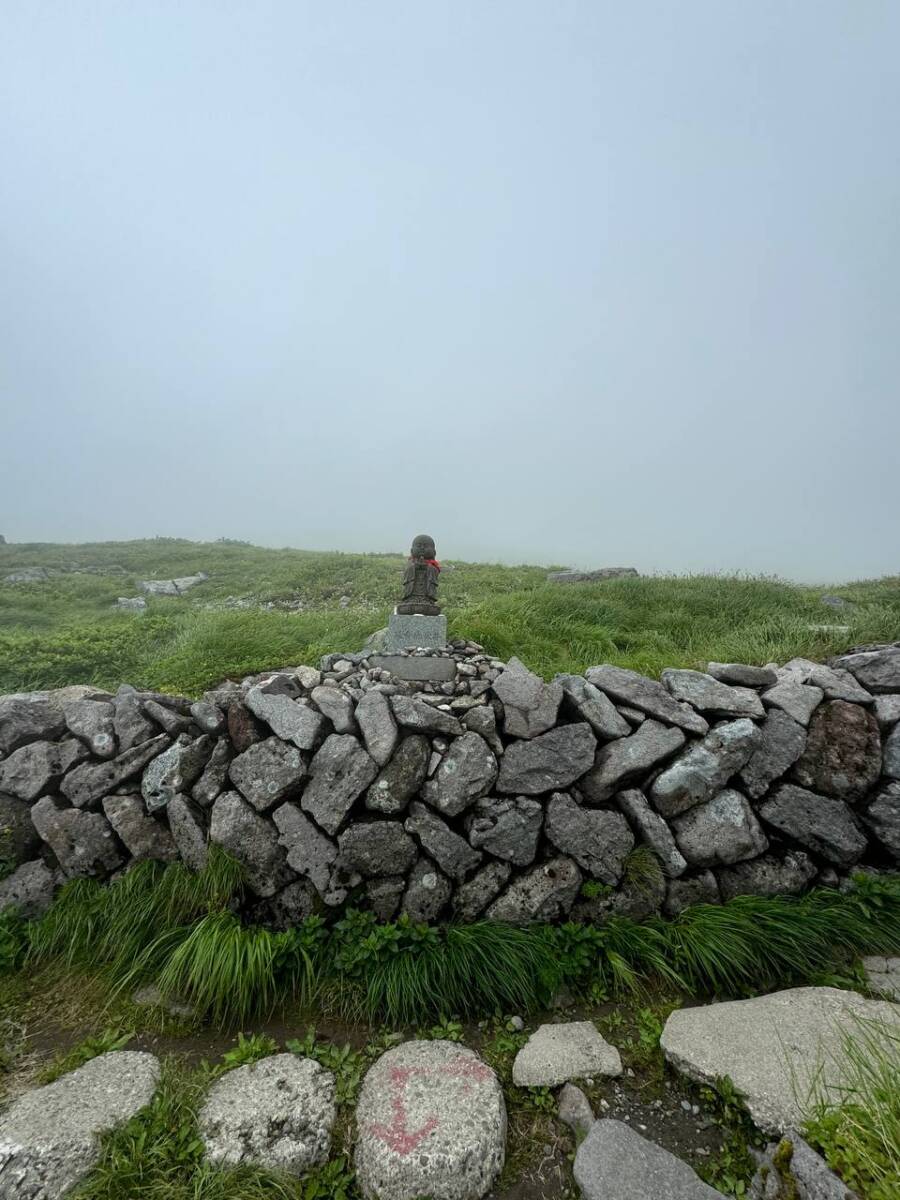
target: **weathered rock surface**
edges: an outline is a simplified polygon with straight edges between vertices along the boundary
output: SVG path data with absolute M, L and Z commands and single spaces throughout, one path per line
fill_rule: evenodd
M 450 881 L 440 872 L 433 861 L 423 856 L 418 861 L 410 874 L 402 902 L 402 911 L 415 923 L 432 923 L 440 916 L 450 899 L 452 888 Z
M 622 1072 L 622 1064 L 618 1050 L 603 1039 L 591 1021 L 542 1024 L 518 1052 L 513 1064 L 512 1078 L 515 1085 L 523 1087 L 556 1087 L 570 1080 L 598 1076 L 619 1076 Z
M 389 875 L 406 875 L 412 868 L 417 858 L 416 843 L 400 821 L 372 821 L 364 823 L 356 823 L 341 834 L 338 839 L 340 860 L 366 878 Z
M 0 763 L 0 791 L 23 801 L 30 803 L 42 795 L 56 791 L 65 773 L 75 765 L 88 757 L 88 750 L 77 739 L 58 743 L 46 741 L 33 742 L 15 751 Z
M 606 665 L 589 668 L 585 673 L 587 680 L 616 701 L 638 709 L 663 722 L 680 728 L 692 733 L 705 734 L 709 727 L 704 718 L 691 708 L 680 704 L 662 684 L 629 669 Z
M 741 769 L 738 777 L 743 788 L 751 798 L 757 799 L 764 795 L 771 783 L 786 773 L 802 754 L 806 744 L 806 729 L 780 708 L 771 708 L 759 729 L 759 741 L 749 760 Z
M 750 1185 L 748 1193 L 749 1200 L 859 1200 L 857 1193 L 853 1191 L 830 1169 L 825 1161 L 794 1129 L 789 1129 L 779 1143 L 771 1143 L 766 1149 L 763 1163 Z
M 192 870 L 199 871 L 205 867 L 208 855 L 208 832 L 206 817 L 200 808 L 186 796 L 178 795 L 171 800 L 165 810 L 171 834 L 180 857 L 184 864 Z
M 209 807 L 222 790 L 226 787 L 230 765 L 234 756 L 231 746 L 227 738 L 220 738 L 216 742 L 201 774 L 191 790 L 192 798 L 203 807 Z
M 766 854 L 752 861 L 737 863 L 717 871 L 717 879 L 722 900 L 726 901 L 740 894 L 767 896 L 798 894 L 815 878 L 818 868 L 804 851 L 787 851 L 783 858 Z
M 468 881 L 457 886 L 453 894 L 452 903 L 454 914 L 458 919 L 465 921 L 474 921 L 500 892 L 509 880 L 513 868 L 507 862 L 491 861 L 475 873 Z
M 126 685 L 121 685 L 114 699 L 114 732 L 120 754 L 159 735 L 159 729 L 155 722 L 144 714 L 141 698 L 134 689 Z
M 866 848 L 866 839 L 849 808 L 843 801 L 811 792 L 791 784 L 781 784 L 758 809 L 759 814 L 766 823 L 837 866 L 848 867 L 859 860 Z
M 576 1153 L 573 1169 L 583 1200 L 706 1200 L 723 1200 L 722 1194 L 703 1182 L 686 1163 L 662 1147 L 643 1137 L 627 1124 L 618 1120 L 604 1119 L 593 1123 Z
M 684 745 L 685 738 L 682 732 L 649 719 L 643 722 L 633 734 L 602 746 L 597 754 L 594 767 L 580 780 L 579 788 L 590 803 L 601 804 L 608 800 L 624 785 L 668 758 Z
M 874 798 L 863 811 L 861 815 L 864 824 L 874 835 L 896 861 L 900 862 L 900 780 L 886 784 L 876 793 Z
M 494 1072 L 467 1048 L 448 1041 L 410 1041 L 386 1052 L 369 1070 L 362 1085 L 357 1111 L 358 1138 L 354 1157 L 359 1186 L 367 1200 L 414 1200 L 426 1196 L 433 1200 L 478 1200 L 487 1194 L 503 1166 L 505 1153 L 506 1115 L 502 1091 Z
M 141 791 L 149 813 L 164 807 L 176 796 L 188 791 L 201 774 L 213 750 L 213 739 L 205 735 L 194 740 L 182 733 L 177 741 L 150 762 L 142 776 Z
M 604 741 L 629 735 L 631 728 L 606 695 L 582 676 L 578 675 L 563 674 L 556 676 L 555 682 L 563 688 L 563 706 L 579 719 L 588 722 L 598 737 Z
M 298 750 L 310 750 L 320 741 L 328 727 L 328 722 L 320 712 L 284 694 L 273 694 L 265 689 L 265 684 L 249 689 L 244 702 L 246 707 L 278 737 L 293 744 Z
M 460 881 L 477 868 L 484 857 L 462 837 L 451 829 L 448 824 L 422 804 L 415 801 L 410 808 L 410 814 L 404 825 L 406 832 L 415 836 L 424 851 L 436 862 L 443 872 L 453 880 Z
M 354 734 L 358 731 L 354 715 L 355 709 L 353 701 L 350 695 L 339 688 L 322 685 L 314 689 L 311 694 L 311 699 L 318 709 L 330 722 L 335 732 L 341 734 Z
M 581 875 L 576 865 L 570 858 L 558 857 L 541 864 L 515 879 L 503 894 L 487 908 L 487 918 L 522 925 L 535 921 L 548 922 L 566 916 L 574 903 L 581 885 Z
M 873 702 L 873 695 L 860 685 L 849 671 L 830 667 L 801 657 L 792 659 L 779 669 L 779 677 L 792 676 L 799 682 L 821 688 L 827 700 L 839 699 L 854 703 L 869 704 Z
M 559 683 L 548 684 L 540 677 L 531 672 L 518 658 L 513 657 L 492 685 L 493 693 L 503 702 L 504 714 L 504 730 L 508 737 L 531 738 L 550 729 L 555 725 L 563 693 Z
M 876 783 L 881 772 L 881 741 L 878 725 L 874 715 L 861 706 L 834 699 L 819 706 L 811 718 L 805 750 L 795 764 L 793 774 L 799 784 L 811 790 L 850 801 L 859 800 Z
M 900 695 L 884 695 L 875 697 L 873 711 L 882 731 L 889 729 L 900 720 Z
M 801 1106 L 816 1071 L 821 1071 L 820 1080 L 826 1091 L 834 1095 L 846 1069 L 841 1035 L 854 1030 L 854 1020 L 879 1020 L 900 1027 L 900 1007 L 885 1002 L 866 999 L 854 992 L 812 987 L 796 988 L 750 999 L 677 1010 L 668 1018 L 660 1041 L 669 1064 L 692 1079 L 710 1085 L 717 1077 L 728 1076 L 744 1099 L 753 1121 L 764 1131 L 777 1133 L 802 1121 Z
M 159 1061 L 151 1054 L 132 1051 L 115 1051 L 101 1055 L 44 1087 L 25 1093 L 0 1119 L 0 1194 L 10 1200 L 59 1200 L 87 1175 L 101 1155 L 100 1136 L 130 1119 L 152 1099 L 159 1077 Z
M 395 718 L 401 725 L 418 732 L 457 737 L 464 731 L 456 718 L 415 697 L 396 695 L 390 698 L 391 705 Z
M 706 715 L 717 718 L 737 718 L 741 717 L 762 718 L 765 711 L 757 693 L 750 688 L 732 686 L 717 680 L 710 675 L 697 671 L 681 669 L 668 669 L 662 672 L 662 682 L 676 700 L 687 703 Z
M 14 797 L 0 793 L 0 860 L 18 864 L 33 858 L 40 851 L 40 840 L 31 818 L 31 809 L 29 804 Z
M 707 666 L 707 673 L 715 679 L 727 684 L 743 687 L 768 687 L 777 683 L 777 676 L 774 670 L 768 667 L 761 667 L 742 664 L 710 662 Z
M 624 817 L 618 812 L 584 808 L 566 793 L 554 793 L 547 806 L 545 829 L 547 838 L 560 853 L 571 857 L 588 875 L 609 885 L 616 885 L 621 879 L 625 861 L 636 841 Z
M 51 905 L 56 889 L 65 881 L 62 873 L 51 869 L 41 859 L 23 863 L 7 877 L 0 881 L 0 911 L 13 905 L 25 920 L 33 920 L 43 915 Z
M 271 896 L 295 878 L 287 864 L 285 852 L 279 841 L 276 829 L 265 819 L 237 792 L 228 792 L 218 796 L 212 807 L 209 835 L 210 842 L 220 845 L 243 865 L 247 884 L 256 895 L 263 897 Z
M 900 1002 L 900 957 L 867 956 L 862 958 L 862 965 L 869 986 L 874 992 L 888 1000 Z
M 169 746 L 171 740 L 164 734 L 160 734 L 125 751 L 115 758 L 104 762 L 83 762 L 67 773 L 60 786 L 60 790 L 75 807 L 82 808 L 95 805 L 106 795 L 141 772 L 150 762 Z
M 687 868 L 687 862 L 676 844 L 674 836 L 666 823 L 651 807 L 643 793 L 635 788 L 617 793 L 616 801 L 640 840 L 652 850 L 659 859 L 665 874 L 671 878 L 678 878 Z
M 170 831 L 166 825 L 156 820 L 147 813 L 142 797 L 138 795 L 113 795 L 105 798 L 102 803 L 104 815 L 121 841 L 134 859 L 153 859 L 163 861 L 173 861 L 179 856 Z
M 279 842 L 286 851 L 286 861 L 293 870 L 309 879 L 323 898 L 330 891 L 332 870 L 338 856 L 337 844 L 323 833 L 303 812 L 296 802 L 287 802 L 273 811 L 272 816 L 279 833 Z
M 57 740 L 65 733 L 66 725 L 63 710 L 52 703 L 47 692 L 33 692 L 0 696 L 0 754 L 10 754 L 30 742 L 41 740 Z
M 455 739 L 433 776 L 422 786 L 422 796 L 425 801 L 443 815 L 452 817 L 457 816 L 468 808 L 479 798 L 487 794 L 497 778 L 498 768 L 497 760 L 483 738 L 472 732 L 465 732 L 461 737 Z
M 225 714 L 217 704 L 202 700 L 192 704 L 190 710 L 191 717 L 202 732 L 214 736 L 223 734 L 226 724 Z
M 594 1121 L 594 1117 L 588 1097 L 576 1085 L 567 1082 L 560 1091 L 558 1101 L 558 1115 L 560 1120 L 571 1128 L 576 1138 L 576 1143 L 580 1143 L 587 1134 Z
M 537 801 L 524 796 L 515 798 L 486 797 L 478 801 L 465 821 L 470 845 L 478 849 L 483 849 L 495 857 L 518 866 L 526 866 L 534 861 L 544 816 L 543 806 Z
M 759 744 L 760 733 L 753 722 L 746 718 L 717 726 L 700 742 L 693 745 L 655 780 L 650 790 L 650 799 L 656 809 L 663 817 L 670 818 L 711 799 L 723 788 L 731 777 L 747 763 Z
M 306 761 L 297 748 L 277 737 L 272 737 L 251 744 L 249 748 L 232 760 L 228 769 L 228 775 L 244 797 L 260 812 L 265 812 L 280 802 L 298 793 L 308 771 Z
M 789 677 L 763 692 L 762 697 L 764 705 L 781 709 L 804 727 L 808 726 L 812 714 L 824 698 L 824 692 L 819 688 L 801 684 L 793 677 Z
M 763 854 L 768 849 L 768 841 L 747 799 L 735 789 L 725 789 L 712 799 L 693 808 L 673 820 L 672 825 L 677 844 L 688 863 L 697 868 L 731 864 Z
M 354 803 L 373 781 L 379 769 L 376 764 L 354 736 L 331 734 L 325 741 L 313 758 L 309 768 L 310 780 L 301 798 L 301 807 L 326 832 L 334 836 L 342 825 Z
M 115 714 L 115 705 L 108 701 L 84 699 L 69 702 L 63 706 L 63 710 L 67 727 L 72 734 L 81 740 L 94 756 L 103 759 L 114 757 L 117 749 L 114 720 Z
M 663 910 L 666 916 L 672 918 L 678 915 L 687 908 L 697 904 L 720 903 L 720 894 L 716 878 L 711 870 L 702 870 L 697 873 L 669 880 Z
M 597 738 L 586 721 L 559 727 L 528 741 L 513 742 L 507 749 L 502 758 L 496 784 L 497 790 L 501 792 L 532 795 L 565 789 L 585 774 L 593 764 Z
M 385 767 L 393 755 L 399 736 L 399 731 L 388 699 L 382 692 L 370 691 L 363 696 L 356 708 L 355 717 L 367 751 L 379 767 Z
M 891 731 L 885 741 L 883 756 L 883 773 L 891 779 L 900 780 L 900 724 Z
M 891 692 L 900 692 L 900 643 L 845 654 L 832 659 L 829 665 L 836 669 L 847 669 L 869 693 L 880 694 Z
M 418 794 L 426 779 L 431 751 L 430 741 L 423 735 L 412 734 L 403 738 L 390 761 L 382 767 L 366 795 L 366 808 L 392 815 L 401 813 L 407 808 L 412 797 Z
M 325 1161 L 328 1156 L 332 1129 L 336 1115 L 333 1075 L 314 1060 L 284 1052 L 229 1071 L 213 1084 L 199 1115 L 198 1124 L 208 1159 L 215 1164 L 229 1167 L 252 1165 L 299 1176 Z
M 52 849 L 61 868 L 67 877 L 105 876 L 123 864 L 124 858 L 110 826 L 104 815 L 69 807 L 54 797 L 44 797 L 33 806 L 31 812 L 35 828 L 40 836 Z

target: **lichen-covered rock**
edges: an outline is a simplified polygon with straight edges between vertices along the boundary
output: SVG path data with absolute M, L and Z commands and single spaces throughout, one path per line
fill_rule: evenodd
M 159 736 L 159 726 L 144 714 L 141 698 L 135 689 L 123 684 L 119 689 L 113 701 L 114 709 L 113 726 L 119 754 Z
M 592 769 L 580 780 L 579 789 L 591 804 L 604 804 L 627 783 L 669 758 L 684 745 L 685 737 L 681 730 L 664 725 L 655 720 L 647 719 L 630 735 L 601 746 Z
M 615 798 L 617 803 L 641 841 L 651 849 L 660 861 L 664 874 L 671 878 L 678 878 L 687 868 L 687 862 L 678 847 L 667 823 L 652 809 L 643 793 L 637 789 L 629 789 L 618 793 Z
M 381 769 L 366 794 L 366 806 L 369 810 L 382 812 L 389 815 L 395 815 L 403 812 L 413 797 L 418 794 L 426 779 L 431 752 L 431 744 L 425 735 L 411 734 L 402 739 L 392 757 Z
M 692 708 L 678 702 L 660 682 L 648 678 L 630 669 L 606 665 L 589 668 L 585 673 L 587 680 L 616 701 L 638 709 L 666 724 L 673 725 L 691 733 L 705 734 L 709 727 L 705 719 Z
M 228 777 L 229 768 L 234 756 L 229 740 L 223 737 L 217 740 L 200 776 L 191 790 L 192 798 L 203 808 L 209 807 L 218 795 L 225 789 Z
M 463 879 L 481 864 L 483 855 L 474 849 L 463 837 L 452 831 L 445 821 L 432 812 L 423 804 L 416 802 L 411 805 L 410 814 L 404 825 L 406 832 L 415 836 L 422 848 L 451 879 L 458 881 Z
M 23 863 L 4 879 L 0 881 L 0 912 L 12 905 L 25 920 L 33 920 L 43 916 L 51 904 L 56 890 L 65 880 L 61 872 L 49 868 L 43 860 L 38 859 Z
M 567 916 L 578 894 L 581 884 L 581 873 L 573 860 L 563 857 L 558 857 L 534 867 L 525 874 L 514 879 L 504 893 L 488 907 L 486 915 L 490 919 L 524 925 L 535 921 L 548 922 Z
M 213 736 L 220 736 L 225 729 L 226 723 L 225 714 L 219 706 L 206 700 L 202 700 L 191 704 L 190 713 L 193 720 L 203 733 Z
M 148 814 L 141 796 L 116 794 L 107 797 L 102 801 L 103 812 L 115 832 L 133 858 L 173 861 L 179 856 L 169 828 Z
M 432 777 L 422 786 L 422 797 L 432 807 L 445 816 L 455 817 L 467 809 L 479 798 L 487 794 L 497 778 L 498 770 L 497 761 L 484 739 L 474 732 L 467 732 L 455 739 Z
M 859 800 L 876 783 L 881 772 L 881 742 L 878 724 L 873 714 L 861 706 L 840 699 L 821 704 L 811 718 L 805 750 L 795 764 L 793 774 L 798 783 L 805 788 L 850 801 Z
M 744 718 L 739 720 L 717 726 L 700 742 L 692 746 L 669 767 L 657 777 L 650 789 L 650 799 L 657 811 L 665 818 L 674 817 L 696 805 L 709 800 L 721 790 L 730 778 L 748 762 L 759 743 L 759 731 L 751 720 Z
M 500 892 L 509 880 L 512 870 L 508 862 L 490 861 L 478 871 L 467 882 L 459 884 L 453 894 L 452 903 L 454 915 L 462 921 L 474 921 Z
M 44 797 L 31 808 L 32 821 L 40 837 L 50 847 L 66 876 L 70 878 L 108 875 L 123 864 L 124 858 L 109 823 L 103 815 L 70 807 L 53 797 Z
M 327 719 L 317 710 L 284 694 L 273 693 L 263 684 L 249 689 L 244 701 L 246 707 L 278 737 L 293 744 L 298 750 L 311 750 L 320 741 L 328 727 Z
M 483 704 L 472 708 L 463 715 L 462 722 L 465 728 L 482 736 L 496 756 L 501 756 L 504 752 L 504 746 L 497 730 L 496 715 L 491 705 Z
M 565 789 L 582 777 L 592 767 L 597 743 L 595 735 L 587 721 L 560 726 L 530 740 L 516 741 L 508 747 L 502 758 L 496 784 L 497 791 L 507 793 L 534 795 Z
M 357 1108 L 356 1175 L 365 1200 L 414 1200 L 426 1196 L 433 1200 L 481 1200 L 490 1190 L 505 1161 L 506 1114 L 502 1090 L 494 1072 L 469 1049 L 451 1041 L 408 1041 L 386 1052 L 370 1069 L 363 1083 Z
M 333 1075 L 314 1060 L 287 1053 L 282 1053 L 231 1070 L 213 1084 L 199 1115 L 198 1124 L 208 1160 L 226 1168 L 249 1165 L 300 1176 L 327 1160 L 336 1112 Z
M 123 752 L 113 759 L 103 762 L 84 762 L 70 770 L 61 782 L 60 791 L 77 809 L 94 805 L 121 785 L 139 774 L 149 763 L 169 746 L 171 740 L 164 734 L 159 734 Z
M 414 923 L 431 923 L 437 920 L 449 901 L 452 891 L 452 884 L 438 869 L 432 860 L 421 856 L 410 874 L 402 902 L 402 910 Z
M 724 867 L 716 872 L 717 879 L 722 900 L 727 901 L 737 895 L 775 896 L 797 894 L 810 884 L 817 874 L 817 867 L 804 851 L 787 851 L 782 858 L 767 854 L 753 860 Z
M 870 692 L 859 684 L 850 672 L 845 669 L 837 669 L 798 656 L 786 663 L 778 672 L 781 679 L 791 675 L 799 682 L 821 688 L 827 700 L 841 699 L 852 703 L 871 704 L 874 698 Z
M 76 740 L 61 742 L 38 741 L 30 743 L 15 751 L 0 763 L 0 791 L 23 801 L 30 803 L 42 795 L 57 791 L 62 778 L 68 770 L 88 757 L 88 751 L 82 743 Z
M 11 1200 L 62 1200 L 90 1171 L 101 1156 L 101 1136 L 127 1121 L 151 1101 L 159 1079 L 159 1062 L 152 1054 L 133 1051 L 115 1051 L 100 1055 L 49 1084 L 26 1093 L 16 1101 L 0 1119 L 0 1195 Z
M 177 795 L 169 803 L 165 811 L 171 834 L 182 862 L 191 870 L 200 871 L 207 865 L 209 839 L 206 814 L 186 796 Z
M 251 744 L 249 748 L 232 760 L 228 769 L 228 775 L 241 793 L 258 812 L 264 812 L 291 796 L 298 793 L 308 772 L 306 761 L 295 746 L 277 737 L 272 737 Z
M 609 885 L 616 885 L 621 879 L 625 860 L 634 846 L 635 840 L 624 817 L 617 812 L 584 808 L 566 793 L 554 793 L 547 806 L 545 829 L 547 838 L 560 853 L 571 857 L 588 875 Z
M 384 768 L 391 758 L 397 744 L 399 733 L 388 698 L 381 692 L 372 690 L 366 693 L 356 706 L 355 716 L 366 750 L 380 768 Z
M 840 655 L 830 661 L 829 665 L 834 668 L 848 670 L 861 685 L 868 691 L 875 694 L 900 693 L 900 643 Z
M 466 819 L 467 836 L 471 845 L 477 849 L 483 849 L 495 857 L 518 866 L 527 866 L 534 861 L 544 816 L 543 806 L 537 801 L 523 796 L 514 798 L 485 797 L 478 801 Z
M 457 737 L 462 734 L 463 729 L 457 718 L 414 696 L 395 695 L 390 697 L 390 701 L 393 713 L 399 724 L 414 731 L 446 736 Z
M 309 770 L 310 779 L 301 798 L 301 807 L 326 832 L 333 835 L 338 832 L 354 803 L 373 781 L 378 771 L 377 765 L 355 737 L 348 735 L 331 734 L 313 757 Z
M 781 1140 L 766 1147 L 763 1162 L 751 1183 L 747 1195 L 750 1200 L 860 1200 L 857 1193 L 850 1190 L 842 1179 L 829 1168 L 825 1160 L 793 1129 L 789 1129 Z
M 63 706 L 63 710 L 67 727 L 72 734 L 81 740 L 94 756 L 103 759 L 115 757 L 117 749 L 114 720 L 116 708 L 112 702 L 99 700 L 82 699 L 69 702 Z
M 716 718 L 737 718 L 741 717 L 762 718 L 765 711 L 757 693 L 751 688 L 728 685 L 703 672 L 683 669 L 666 669 L 661 675 L 662 682 L 676 700 L 689 704 L 704 714 Z
M 493 692 L 502 701 L 504 716 L 504 731 L 509 737 L 531 738 L 552 728 L 555 724 L 563 693 L 559 683 L 547 684 L 541 677 L 534 674 L 517 658 L 513 657 L 492 685 Z
M 563 689 L 563 706 L 580 720 L 588 722 L 598 737 L 605 741 L 630 735 L 631 727 L 605 694 L 580 675 L 561 674 L 555 680 Z
M 849 867 L 859 860 L 866 848 L 866 838 L 848 806 L 842 800 L 817 794 L 791 784 L 781 784 L 758 809 L 759 814 L 767 824 L 838 867 Z
M 202 773 L 213 749 L 213 739 L 206 734 L 195 740 L 182 733 L 173 744 L 150 762 L 143 773 L 141 791 L 148 810 L 152 812 L 166 806 L 174 796 L 187 792 Z
M 732 864 L 761 855 L 768 849 L 768 841 L 747 799 L 735 789 L 725 789 L 710 800 L 694 807 L 672 821 L 672 827 L 677 844 L 688 863 L 696 867 L 705 867 Z
M 338 857 L 337 844 L 323 833 L 302 811 L 295 802 L 287 802 L 273 811 L 272 817 L 279 832 L 279 841 L 286 851 L 286 860 L 291 869 L 310 880 L 323 898 L 330 892 L 333 867 Z
M 331 723 L 335 732 L 341 734 L 355 734 L 357 730 L 354 702 L 348 693 L 337 687 L 322 685 L 313 689 L 310 698 L 317 708 Z
M 6 755 L 33 741 L 42 740 L 55 741 L 64 734 L 66 726 L 63 710 L 52 703 L 47 692 L 33 692 L 0 696 L 0 753 Z
M 806 744 L 806 729 L 780 708 L 771 708 L 759 728 L 759 741 L 750 758 L 740 771 L 738 777 L 742 786 L 751 798 L 757 799 L 764 795 L 771 783 L 783 776 L 802 754 Z
M 295 879 L 287 863 L 284 849 L 279 843 L 278 833 L 272 823 L 262 816 L 235 791 L 219 795 L 212 807 L 209 835 L 210 842 L 220 845 L 243 865 L 247 884 L 256 895 L 263 897 L 270 896 Z
M 338 837 L 339 859 L 365 878 L 388 875 L 406 875 L 412 868 L 417 858 L 416 845 L 401 821 L 374 820 L 353 824 Z

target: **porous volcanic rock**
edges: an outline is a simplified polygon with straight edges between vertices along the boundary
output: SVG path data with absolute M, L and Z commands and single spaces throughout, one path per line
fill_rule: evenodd
M 354 803 L 373 781 L 378 772 L 378 766 L 354 736 L 333 734 L 328 737 L 312 759 L 309 770 L 310 779 L 301 798 L 301 807 L 326 832 L 333 835 L 339 830 Z
M 593 764 L 596 745 L 595 735 L 587 721 L 557 727 L 528 741 L 516 741 L 509 745 L 502 758 L 495 788 L 500 792 L 533 795 L 565 789 L 585 774 Z
M 557 857 L 533 867 L 525 874 L 514 879 L 505 892 L 488 907 L 486 914 L 489 919 L 524 925 L 535 921 L 548 922 L 567 916 L 578 894 L 581 884 L 581 875 L 574 861 L 564 857 Z
M 391 759 L 381 769 L 366 794 L 366 808 L 390 815 L 402 813 L 408 806 L 411 799 L 418 794 L 426 779 L 431 752 L 431 744 L 425 735 L 411 734 L 401 740 Z
M 793 774 L 798 783 L 805 788 L 850 801 L 859 800 L 876 783 L 881 773 L 881 740 L 878 724 L 873 714 L 861 706 L 841 700 L 834 700 L 822 704 L 811 717 L 805 750 L 795 764 Z
M 691 866 L 702 867 L 731 864 L 759 856 L 768 849 L 768 841 L 747 798 L 734 789 L 725 789 L 712 799 L 693 808 L 673 820 L 672 825 L 678 847 Z
M 668 669 L 662 672 L 662 682 L 675 699 L 689 704 L 705 715 L 717 718 L 737 718 L 741 717 L 762 718 L 765 711 L 757 693 L 751 688 L 728 685 L 703 672 L 683 669 Z
M 848 806 L 842 800 L 817 794 L 791 784 L 782 784 L 759 806 L 758 813 L 767 824 L 838 867 L 849 867 L 859 860 L 866 848 L 866 839 Z
M 622 1063 L 618 1050 L 603 1039 L 591 1021 L 577 1021 L 541 1025 L 518 1052 L 513 1064 L 512 1076 L 514 1085 L 522 1087 L 556 1087 L 570 1080 L 600 1076 L 613 1077 L 622 1074 Z
M 655 720 L 647 719 L 630 736 L 621 738 L 602 746 L 597 754 L 594 766 L 580 781 L 579 788 L 590 803 L 603 804 L 627 783 L 645 773 L 677 752 L 686 743 L 682 730 L 664 725 Z
M 696 805 L 712 799 L 725 785 L 731 777 L 747 763 L 759 744 L 760 732 L 751 720 L 744 718 L 736 721 L 718 725 L 701 741 L 693 745 L 669 767 L 657 777 L 650 789 L 650 799 L 657 811 L 665 818 L 672 818 Z
M 582 807 L 567 793 L 554 793 L 547 806 L 545 828 L 547 838 L 559 852 L 572 858 L 588 875 L 609 885 L 617 885 L 621 879 L 626 858 L 634 846 L 635 840 L 626 820 L 620 813 Z
M 676 726 L 690 733 L 705 734 L 709 727 L 705 719 L 689 706 L 680 704 L 661 683 L 650 679 L 630 669 L 606 665 L 589 668 L 585 673 L 587 680 L 616 701 L 631 707 L 636 708 L 665 723 Z
M 422 786 L 422 797 L 432 807 L 445 816 L 455 817 L 470 807 L 478 798 L 487 794 L 497 778 L 498 766 L 496 758 L 482 737 L 474 732 L 467 732 L 455 739 L 432 777 Z

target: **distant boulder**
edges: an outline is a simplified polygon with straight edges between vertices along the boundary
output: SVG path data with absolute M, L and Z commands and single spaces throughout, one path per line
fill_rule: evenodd
M 639 573 L 634 567 L 609 567 L 583 572 L 571 570 L 550 573 L 546 576 L 548 581 L 563 583 L 574 583 L 598 581 L 622 577 L 638 577 Z

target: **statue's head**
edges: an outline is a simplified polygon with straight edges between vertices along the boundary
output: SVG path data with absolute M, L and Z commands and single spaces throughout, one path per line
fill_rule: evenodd
M 411 549 L 411 557 L 420 558 L 432 559 L 436 558 L 436 549 L 434 541 L 429 535 L 417 535 L 413 541 Z

